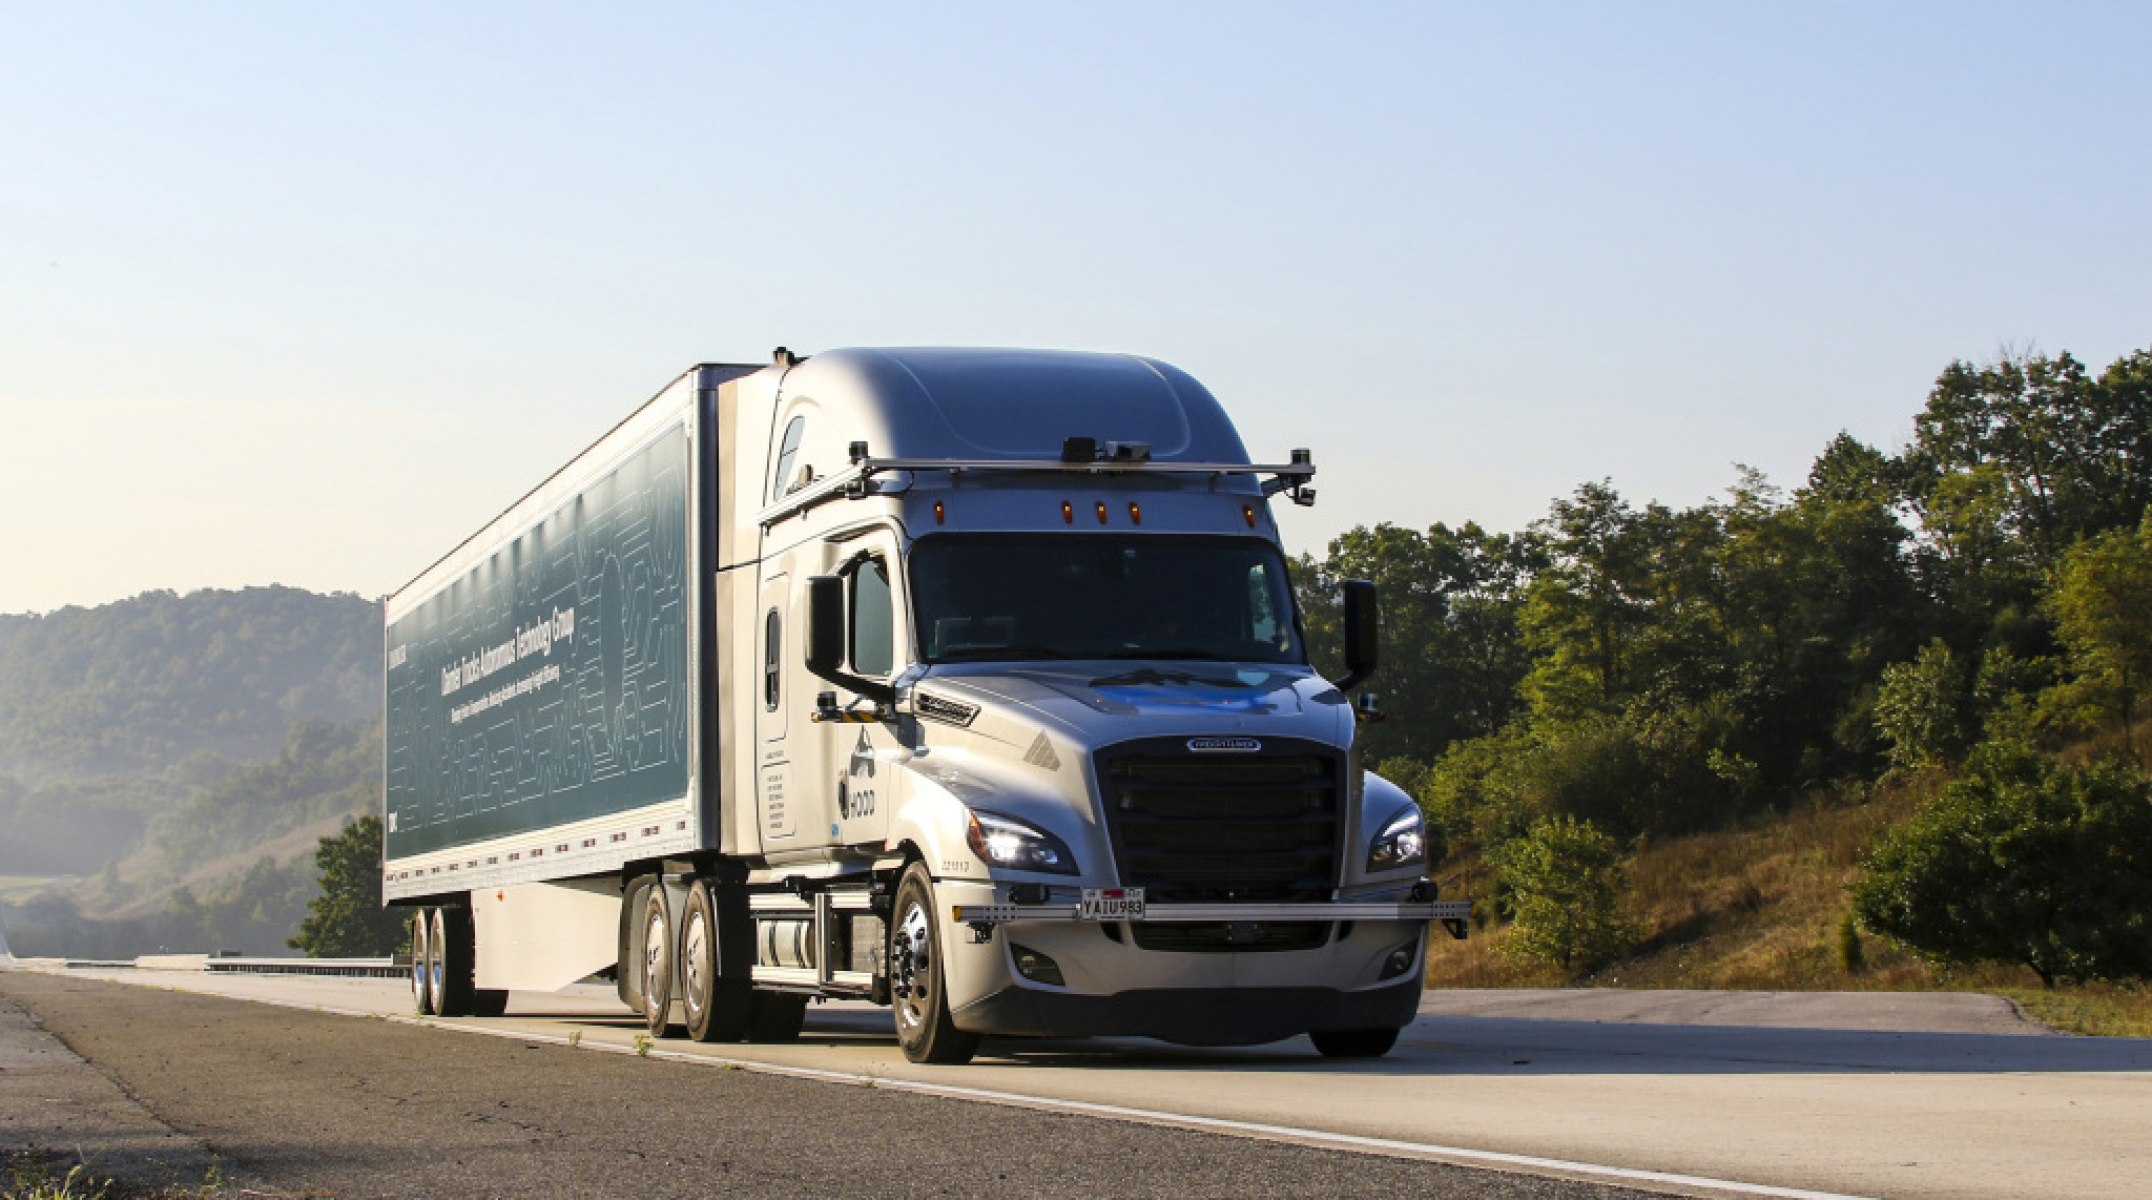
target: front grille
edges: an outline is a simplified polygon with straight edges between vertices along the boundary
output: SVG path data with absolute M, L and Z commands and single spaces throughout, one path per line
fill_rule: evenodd
M 1300 902 L 1330 900 L 1337 885 L 1343 806 L 1341 756 L 1313 743 L 1267 738 L 1262 752 L 1201 754 L 1187 750 L 1185 739 L 1153 739 L 1100 751 L 1098 776 L 1123 886 L 1144 887 L 1151 903 Z
M 1321 922 L 1217 923 L 1139 923 L 1132 923 L 1136 946 L 1145 950 L 1179 952 L 1256 952 L 1302 950 L 1320 947 L 1329 940 L 1330 924 Z

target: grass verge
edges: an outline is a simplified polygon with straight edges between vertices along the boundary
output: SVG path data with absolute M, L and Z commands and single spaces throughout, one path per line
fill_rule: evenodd
M 152 1185 L 108 1177 L 75 1153 L 39 1148 L 11 1150 L 0 1156 L 0 1200 L 214 1200 L 227 1194 L 215 1172 L 199 1184 L 171 1183 Z
M 2062 1033 L 2152 1038 L 2152 992 L 2141 986 L 2070 985 L 2044 990 L 2030 969 L 2019 967 L 1941 968 L 1894 943 L 1853 927 L 1848 886 L 1858 875 L 1858 858 L 1880 828 L 1908 820 L 1919 799 L 1910 788 L 1883 787 L 1854 798 L 1819 797 L 1790 813 L 1766 814 L 1732 829 L 1643 843 L 1627 858 L 1629 911 L 1647 933 L 1630 955 L 1594 973 L 1570 973 L 1548 964 L 1519 961 L 1502 952 L 1508 929 L 1492 912 L 1493 872 L 1478 859 L 1456 859 L 1442 867 L 1445 894 L 1475 901 L 1473 938 L 1461 944 L 1438 938 L 1430 951 L 1426 984 L 1432 988 L 1603 987 L 1777 991 L 1967 991 L 2005 995 L 2033 1019 Z

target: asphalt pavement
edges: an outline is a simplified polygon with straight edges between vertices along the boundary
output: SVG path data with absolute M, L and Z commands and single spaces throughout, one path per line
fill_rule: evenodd
M 0 1150 L 47 1152 L 61 1168 L 76 1155 L 120 1179 L 198 1183 L 217 1172 L 229 1194 L 242 1190 L 343 1197 L 827 1195 L 1270 1196 L 1406 1195 L 1608 1200 L 1638 1194 L 1627 1189 L 880 1089 L 507 1038 L 462 1036 L 447 1030 L 57 975 L 0 972 Z

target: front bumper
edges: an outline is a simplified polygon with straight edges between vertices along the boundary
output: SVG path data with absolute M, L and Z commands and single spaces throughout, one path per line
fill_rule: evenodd
M 1471 915 L 1468 901 L 1429 901 L 1402 901 L 1266 904 L 1150 904 L 1143 920 L 1154 923 L 1415 921 L 1421 923 L 1467 921 Z M 1082 920 L 1077 904 L 1020 905 L 1013 903 L 978 903 L 953 905 L 953 919 L 977 931 L 1015 922 Z
M 1308 1032 L 1402 1028 L 1414 1018 L 1423 987 L 1416 972 L 1388 985 L 1359 992 L 1316 987 L 1198 988 L 1152 988 L 1097 995 L 1013 984 L 953 1013 L 958 1027 L 993 1036 L 1144 1036 L 1184 1045 L 1233 1046 L 1273 1042 Z
M 1438 921 L 1460 936 L 1470 913 L 1467 902 L 1393 899 L 1314 903 L 1149 905 L 1140 925 L 1256 930 L 1279 925 L 1322 928 L 1321 941 L 1303 947 L 1267 948 L 1210 942 L 1199 949 L 1145 949 L 1137 922 L 1083 920 L 1075 903 L 1012 904 L 1007 890 L 950 882 L 940 908 L 952 1017 L 965 1031 L 1010 1036 L 1144 1036 L 1189 1045 L 1247 1045 L 1279 1040 L 1308 1032 L 1401 1028 L 1416 1014 L 1428 931 Z M 1060 983 L 1025 977 L 1014 966 L 1018 953 L 1051 959 Z

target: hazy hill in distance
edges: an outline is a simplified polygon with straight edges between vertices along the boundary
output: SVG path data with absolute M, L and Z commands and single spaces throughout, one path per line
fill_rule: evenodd
M 152 592 L 96 608 L 69 607 L 45 615 L 0 615 L 0 773 L 27 785 L 164 768 L 200 751 L 241 762 L 275 754 L 293 723 L 304 718 L 346 721 L 377 716 L 382 672 L 380 605 L 349 594 L 324 595 L 273 585 L 236 591 Z
M 161 867 L 152 874 L 176 879 L 191 863 L 157 861 L 167 841 L 198 864 L 211 855 L 233 855 L 291 828 L 290 804 L 322 817 L 323 795 L 362 787 L 378 776 L 377 731 L 382 665 L 381 608 L 374 600 L 275 586 L 178 594 L 164 590 L 93 608 L 70 607 L 42 615 L 0 615 L 0 874 L 93 874 L 115 860 Z

